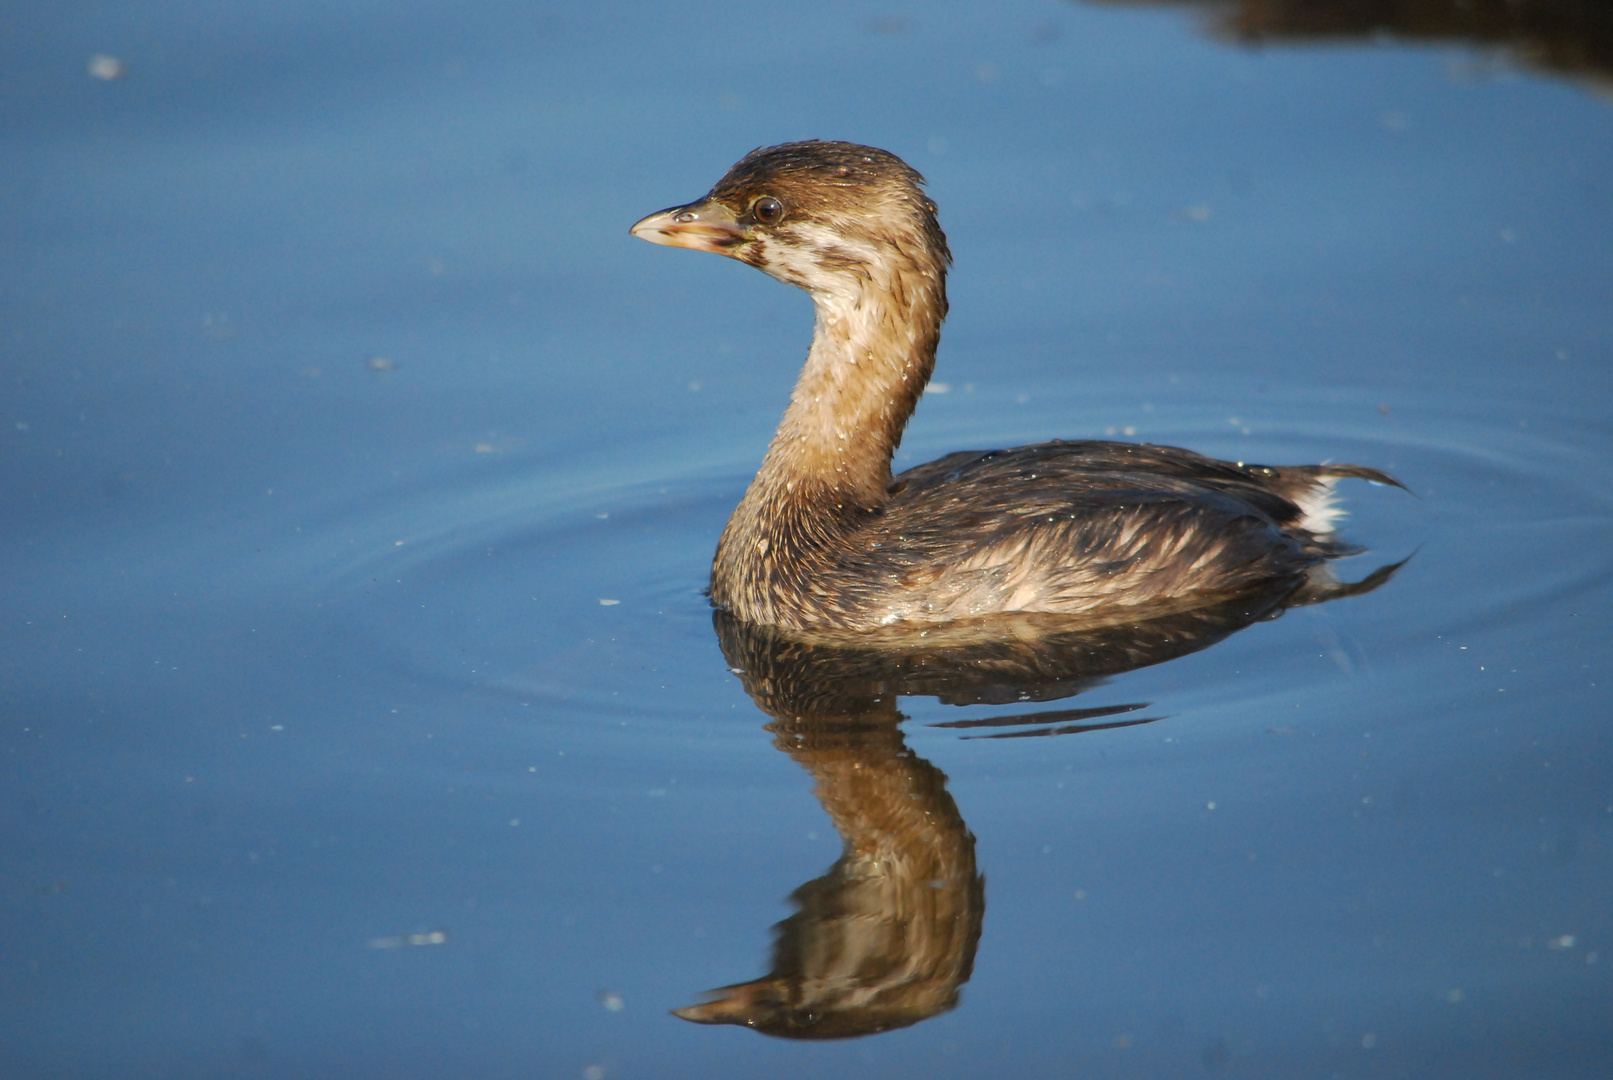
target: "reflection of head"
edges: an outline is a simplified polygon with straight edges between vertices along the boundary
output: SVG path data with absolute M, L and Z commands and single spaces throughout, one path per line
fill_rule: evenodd
M 703 1023 L 733 1023 L 787 1038 L 814 1039 L 853 1037 L 910 1025 L 956 1006 L 959 986 L 970 977 L 984 913 L 984 882 L 976 871 L 973 839 L 946 790 L 944 774 L 907 750 L 895 724 L 866 724 L 849 717 L 844 727 L 782 722 L 770 725 L 779 745 L 816 778 L 816 794 L 844 840 L 844 853 L 827 874 L 800 887 L 792 896 L 800 910 L 777 926 L 772 970 L 766 977 L 714 991 L 710 1001 L 674 1011 L 681 1018 Z

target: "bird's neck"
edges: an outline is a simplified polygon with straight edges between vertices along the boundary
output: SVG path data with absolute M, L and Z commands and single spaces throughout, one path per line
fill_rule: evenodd
M 905 275 L 889 283 L 870 282 L 853 294 L 814 293 L 816 320 L 812 346 L 785 413 L 750 492 L 834 501 L 870 511 L 883 503 L 891 479 L 890 464 L 904 430 L 931 375 L 945 302 L 941 282 L 918 275 Z
M 782 579 L 835 556 L 851 533 L 887 502 L 891 459 L 932 371 L 945 307 L 944 273 L 913 270 L 886 275 L 871 273 L 854 292 L 813 291 L 817 318 L 812 346 L 787 408 L 760 469 L 725 529 L 713 568 L 712 598 L 749 621 L 788 622 L 787 612 L 772 610 Z

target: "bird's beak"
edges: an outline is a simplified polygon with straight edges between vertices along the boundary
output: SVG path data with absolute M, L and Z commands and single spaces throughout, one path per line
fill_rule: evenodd
M 731 249 L 746 239 L 745 229 L 739 225 L 732 210 L 720 203 L 709 200 L 667 209 L 645 217 L 630 229 L 631 234 L 652 243 L 731 255 Z

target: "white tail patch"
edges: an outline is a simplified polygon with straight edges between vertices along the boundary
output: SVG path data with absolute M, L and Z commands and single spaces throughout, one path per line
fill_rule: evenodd
M 1336 489 L 1338 477 L 1320 477 L 1310 491 L 1297 497 L 1296 502 L 1303 513 L 1298 528 L 1320 535 L 1333 532 L 1339 521 L 1348 513 L 1338 504 L 1339 498 Z

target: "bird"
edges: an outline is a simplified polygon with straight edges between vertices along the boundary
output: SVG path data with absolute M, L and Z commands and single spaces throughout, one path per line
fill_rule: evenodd
M 1335 538 L 1335 482 L 1347 477 L 1400 487 L 1385 471 L 1352 464 L 1273 466 L 1223 461 L 1178 447 L 1104 440 L 1056 440 L 1007 449 L 956 452 L 892 476 L 892 457 L 933 371 L 947 299 L 948 244 L 921 174 L 889 151 L 848 142 L 808 140 L 755 149 L 736 162 L 702 199 L 649 214 L 630 228 L 632 235 L 656 244 L 725 255 L 808 292 L 816 309 L 811 347 L 761 466 L 726 524 L 713 559 L 708 596 L 714 606 L 745 622 L 800 633 L 904 632 L 1005 616 L 1062 617 L 1092 626 L 1138 620 L 1326 576 L 1326 561 L 1356 551 Z

